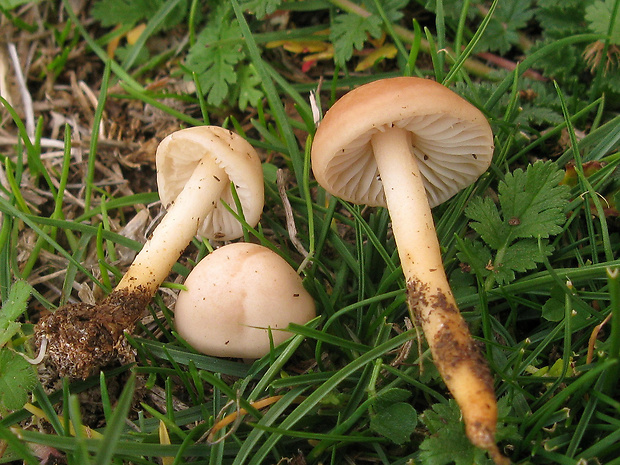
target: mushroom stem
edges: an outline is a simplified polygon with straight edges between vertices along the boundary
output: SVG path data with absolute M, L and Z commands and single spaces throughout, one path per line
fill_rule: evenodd
M 196 234 L 199 226 L 209 213 L 217 206 L 216 202 L 222 191 L 228 186 L 228 177 L 225 171 L 210 157 L 205 157 L 196 167 L 192 175 L 177 198 L 169 207 L 165 215 L 130 267 L 117 286 L 115 291 L 127 289 L 131 290 L 139 287 L 152 296 L 167 276 L 175 263 Z
M 132 358 L 131 352 L 122 336 L 125 330 L 131 330 L 180 255 L 197 232 L 199 223 L 216 207 L 216 202 L 229 179 L 225 172 L 213 161 L 202 160 L 198 165 L 189 180 L 156 229 L 116 288 L 101 302 L 96 305 L 82 303 L 70 304 L 60 307 L 56 312 L 41 319 L 35 329 L 35 338 L 39 345 L 46 340 L 48 344 L 47 355 L 60 375 L 75 378 L 86 378 L 102 367 L 116 360 L 127 361 Z
M 501 457 L 494 440 L 497 418 L 497 408 L 491 375 L 477 344 L 472 339 L 469 330 L 458 309 L 444 270 L 439 244 L 421 173 L 411 151 L 412 144 L 410 132 L 393 127 L 373 135 L 371 141 L 382 182 L 407 288 L 409 310 L 415 320 L 421 324 L 435 363 L 448 388 L 461 408 L 467 435 L 472 443 L 489 451 L 492 456 Z

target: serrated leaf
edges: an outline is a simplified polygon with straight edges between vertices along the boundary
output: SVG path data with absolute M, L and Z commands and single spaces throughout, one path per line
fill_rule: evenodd
M 560 184 L 564 175 L 552 162 L 536 162 L 525 170 L 518 169 L 508 174 L 498 187 L 499 210 L 498 205 L 489 198 L 474 198 L 465 210 L 466 215 L 473 220 L 471 226 L 488 246 L 495 251 L 490 268 L 496 281 L 501 284 L 511 282 L 515 277 L 515 272 L 522 272 L 536 268 L 537 264 L 543 261 L 544 256 L 551 254 L 552 250 L 546 241 L 542 241 L 542 250 L 539 249 L 538 240 L 547 239 L 552 235 L 560 233 L 566 218 L 563 211 L 567 204 L 570 192 L 568 187 Z M 489 275 L 481 269 L 482 265 L 476 255 L 488 256 L 483 246 L 466 241 L 461 241 L 459 258 L 471 264 L 477 274 L 483 278 Z
M 131 25 L 143 20 L 148 20 L 165 4 L 166 0 L 99 0 L 92 5 L 91 16 L 101 22 L 102 26 L 107 27 L 118 25 Z M 163 26 L 165 28 L 173 27 L 183 20 L 188 10 L 187 1 L 181 1 L 166 17 Z
M 616 68 L 615 72 L 611 72 L 607 74 L 603 83 L 604 87 L 613 93 L 620 94 L 620 74 Z
M 241 4 L 242 7 L 254 13 L 258 19 L 262 19 L 266 16 L 271 14 L 275 12 L 282 2 L 282 0 L 247 0 Z
M 197 74 L 203 92 L 206 96 L 207 103 L 218 107 L 227 98 L 231 86 L 237 82 L 237 75 L 235 67 L 245 56 L 241 47 L 242 34 L 237 21 L 232 16 L 232 9 L 228 3 L 224 2 L 216 8 L 209 20 L 207 25 L 198 36 L 196 42 L 189 50 L 186 64 L 189 69 Z
M 421 453 L 419 458 L 422 465 L 446 465 L 450 464 L 461 465 L 492 465 L 492 460 L 488 458 L 485 451 L 472 445 L 466 436 L 460 410 L 456 402 L 451 398 L 447 403 L 433 405 L 431 409 L 425 410 L 420 417 L 430 434 L 420 445 Z M 500 421 L 497 425 L 496 439 L 498 442 L 504 440 L 516 441 L 520 438 L 515 424 L 507 426 Z M 511 400 L 507 397 L 503 397 L 498 400 L 498 415 L 500 419 L 507 417 L 511 411 Z
M 464 238 L 460 243 L 459 247 L 461 251 L 457 253 L 457 257 L 464 263 L 468 264 L 478 277 L 485 277 L 492 272 L 487 268 L 493 258 L 490 250 L 481 241 L 474 241 L 468 238 Z
M 516 124 L 523 122 L 530 124 L 542 125 L 541 124 L 557 125 L 563 122 L 564 120 L 563 116 L 557 111 L 550 108 L 541 107 L 536 105 L 524 105 L 521 111 L 515 121 Z
M 560 233 L 565 219 L 563 209 L 566 205 L 569 195 L 568 187 L 559 184 L 563 177 L 563 173 L 552 163 L 540 161 L 528 166 L 527 171 L 518 169 L 506 176 L 505 181 L 500 183 L 498 190 L 500 202 L 505 220 L 509 223 L 510 237 L 515 238 L 540 237 L 544 238 Z
M 387 18 L 391 22 L 396 22 L 400 20 L 404 15 L 402 9 L 408 5 L 409 1 L 407 0 L 382 0 L 381 6 Z M 379 15 L 379 13 L 374 2 L 368 2 L 367 7 L 370 13 Z
M 465 210 L 465 214 L 470 218 L 474 220 L 470 225 L 481 237 L 488 245 L 497 250 L 504 244 L 504 239 L 508 234 L 508 228 L 502 219 L 498 210 L 495 204 L 491 198 L 480 198 L 478 197 L 473 199 Z
M 506 0 L 499 3 L 497 8 L 487 27 L 483 36 L 478 45 L 479 49 L 484 50 L 499 51 L 500 54 L 504 54 L 509 51 L 512 46 L 519 43 L 519 29 L 523 28 L 532 17 L 533 13 L 530 0 Z
M 404 402 L 397 402 L 377 410 L 375 414 L 371 416 L 370 428 L 377 433 L 389 439 L 396 444 L 402 444 L 408 441 L 410 437 L 417 425 L 417 413 L 413 407 L 409 404 Z
M 549 8 L 564 10 L 577 7 L 584 4 L 588 2 L 588 0 L 563 0 L 559 3 L 558 0 L 538 0 L 536 5 L 540 8 L 545 9 L 551 9 Z
M 590 28 L 593 32 L 605 35 L 608 34 L 613 11 L 616 0 L 596 0 L 593 4 L 588 6 L 585 11 L 585 18 L 588 23 Z M 612 44 L 620 44 L 620 15 L 616 15 L 610 39 Z
M 543 262 L 543 254 L 539 251 L 538 241 L 534 239 L 523 239 L 507 247 L 503 255 L 502 259 L 495 262 L 493 271 L 496 279 L 499 284 L 507 284 L 511 282 L 515 279 L 515 272 L 524 272 L 528 270 L 535 269 L 539 263 Z M 544 255 L 547 256 L 552 253 L 552 247 L 548 244 L 542 244 Z
M 261 79 L 256 72 L 254 66 L 250 64 L 246 66 L 241 67 L 238 72 L 238 80 L 237 84 L 238 92 L 238 106 L 240 110 L 244 111 L 248 105 L 257 106 L 258 102 L 264 97 L 264 92 L 260 89 Z
M 2 305 L 0 312 L 0 348 L 4 346 L 15 334 L 19 329 L 21 325 L 15 321 L 26 309 L 27 302 L 31 294 L 32 288 L 26 281 L 18 280 L 12 286 L 8 298 Z
M 466 436 L 464 427 L 461 417 L 461 413 L 455 401 L 451 399 L 447 404 L 436 404 L 430 409 L 425 411 L 421 418 L 431 435 L 424 439 L 420 446 L 421 451 L 419 459 L 422 465 L 446 465 L 450 464 L 461 465 L 484 465 L 493 463 L 486 456 L 485 452 L 473 446 Z
M 2 349 L 0 352 L 0 405 L 9 410 L 15 410 L 20 408 L 28 401 L 28 393 L 35 387 L 37 379 L 36 375 L 32 367 L 23 357 L 16 353 L 7 349 Z
M 120 24 L 134 24 L 141 20 L 146 18 L 160 7 L 162 3 L 161 0 L 98 0 L 93 6 L 91 13 L 92 17 L 101 22 L 102 26 L 107 27 L 114 26 Z
M 472 201 L 466 210 L 467 216 L 474 220 L 472 226 L 489 246 L 498 249 L 518 238 L 546 237 L 561 232 L 561 226 L 565 220 L 563 209 L 567 204 L 570 190 L 565 186 L 559 184 L 564 174 L 551 162 L 537 162 L 527 167 L 527 172 L 520 169 L 508 174 L 498 187 L 499 202 L 502 209 L 501 217 L 495 204 L 488 198 Z
M 347 13 L 336 16 L 331 27 L 330 34 L 330 38 L 334 46 L 334 57 L 337 64 L 342 66 L 352 57 L 354 49 L 361 50 L 369 35 L 375 38 L 381 36 L 381 21 L 380 17 L 372 15 L 367 17 L 362 17 L 355 14 Z
M 536 268 L 537 264 L 542 262 L 545 256 L 551 255 L 552 247 L 548 244 L 542 243 L 540 248 L 537 239 L 526 239 L 518 241 L 507 248 L 504 257 L 505 262 L 510 264 L 511 268 L 518 272 L 524 272 Z
M 551 76 L 558 79 L 562 77 L 573 78 L 577 70 L 583 69 L 579 66 L 583 65 L 582 51 L 575 47 L 563 47 L 561 48 L 554 48 L 546 53 L 544 60 L 540 60 L 538 65 L 545 76 Z M 552 37 L 541 41 L 536 42 L 531 48 L 530 53 L 534 53 L 541 49 L 546 49 L 558 39 Z M 563 33 L 558 35 L 563 38 Z

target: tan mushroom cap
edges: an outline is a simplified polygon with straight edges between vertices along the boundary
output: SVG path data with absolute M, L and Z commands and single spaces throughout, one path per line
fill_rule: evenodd
M 357 88 L 343 96 L 326 113 L 316 133 L 311 152 L 313 172 L 318 182 L 330 193 L 351 202 L 386 207 L 385 196 L 370 142 L 372 135 L 395 126 L 411 132 L 411 154 L 417 159 L 431 207 L 438 205 L 475 181 L 489 167 L 493 153 L 493 134 L 485 116 L 474 106 L 444 86 L 433 81 L 414 77 L 399 77 L 375 81 Z
M 157 178 L 160 198 L 164 206 L 169 207 L 181 192 L 197 166 L 204 157 L 210 157 L 228 176 L 227 184 L 220 198 L 235 211 L 237 211 L 230 183 L 233 182 L 242 206 L 244 218 L 251 225 L 256 225 L 259 221 L 264 203 L 264 188 L 261 162 L 255 150 L 245 139 L 229 130 L 214 126 L 199 126 L 185 129 L 172 133 L 161 142 L 156 152 Z M 242 225 L 220 202 L 216 202 L 214 210 L 207 216 L 198 229 L 198 235 L 209 239 L 230 240 L 243 236 Z
M 197 264 L 185 281 L 186 290 L 180 291 L 175 308 L 175 326 L 179 334 L 197 350 L 208 355 L 224 357 L 260 358 L 270 351 L 269 327 L 275 346 L 293 335 L 284 330 L 290 323 L 305 324 L 316 316 L 314 301 L 303 286 L 301 279 L 282 257 L 264 246 L 240 242 L 226 245 L 214 251 Z

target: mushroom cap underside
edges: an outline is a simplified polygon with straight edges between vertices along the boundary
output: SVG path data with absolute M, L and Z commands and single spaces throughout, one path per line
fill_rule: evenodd
M 175 306 L 175 326 L 180 335 L 197 350 L 209 355 L 226 357 L 259 358 L 270 351 L 270 340 L 269 327 L 274 346 L 292 336 L 284 330 L 290 322 L 304 324 L 316 316 L 313 299 L 303 286 L 301 279 L 282 257 L 265 247 L 255 244 L 239 242 L 226 245 L 214 251 L 197 264 L 185 282 L 186 290 L 180 292 Z
M 157 179 L 160 198 L 164 206 L 168 208 L 175 200 L 199 163 L 205 157 L 211 157 L 220 168 L 224 170 L 229 178 L 221 198 L 233 211 L 238 212 L 230 184 L 233 183 L 241 204 L 246 222 L 252 226 L 256 225 L 260 218 L 264 203 L 264 188 L 261 161 L 255 150 L 245 139 L 231 131 L 217 126 L 199 126 L 180 130 L 169 135 L 159 145 L 156 153 Z M 208 239 L 231 240 L 243 236 L 242 225 L 216 198 L 216 206 L 199 227 L 197 234 Z M 197 201 L 209 201 L 198 198 Z
M 327 191 L 347 201 L 374 206 L 386 206 L 385 196 L 371 143 L 372 134 L 395 127 L 410 131 L 411 153 L 417 160 L 431 207 L 438 205 L 475 181 L 489 167 L 493 153 L 493 135 L 489 123 L 481 111 L 446 87 L 431 80 L 413 77 L 399 77 L 375 81 L 357 88 L 343 96 L 327 111 L 316 132 L 311 153 L 313 171 L 316 179 Z

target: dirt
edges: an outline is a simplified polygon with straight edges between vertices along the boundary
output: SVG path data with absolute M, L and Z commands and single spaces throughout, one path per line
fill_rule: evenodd
M 131 331 L 138 319 L 142 316 L 151 296 L 139 288 L 133 291 L 122 290 L 113 292 L 99 304 L 93 305 L 83 303 L 69 304 L 42 318 L 35 328 L 35 340 L 38 347 L 46 343 L 48 359 L 61 376 L 84 379 L 116 361 L 125 362 L 132 357 L 124 338 L 124 331 Z

